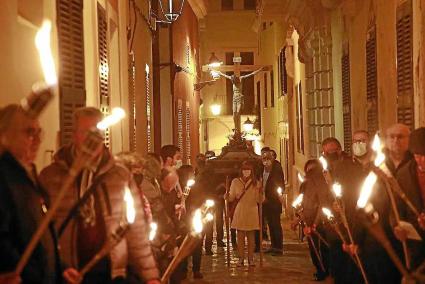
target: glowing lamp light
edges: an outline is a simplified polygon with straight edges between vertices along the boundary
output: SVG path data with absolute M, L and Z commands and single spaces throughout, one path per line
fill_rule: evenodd
M 126 206 L 126 218 L 128 223 L 130 224 L 134 223 L 136 213 L 134 205 L 134 200 L 130 190 L 127 186 L 125 189 L 124 199 Z
M 41 63 L 45 81 L 48 86 L 52 86 L 57 85 L 57 77 L 56 73 L 55 66 L 51 50 L 50 43 L 51 22 L 48 20 L 44 20 L 42 26 L 36 35 L 35 40 L 35 44 L 38 51 Z
M 203 228 L 202 218 L 202 214 L 200 209 L 197 209 L 194 214 L 192 221 L 193 232 L 198 233 L 198 234 L 202 232 Z
M 243 124 L 243 128 L 245 132 L 247 132 L 252 131 L 254 127 L 254 123 L 249 119 L 249 116 L 246 121 Z
M 282 196 L 283 195 L 283 191 L 281 187 L 278 187 L 277 189 L 277 193 Z
M 117 123 L 125 117 L 125 111 L 121 108 L 114 108 L 113 110 L 112 108 L 112 113 L 104 118 L 104 119 L 97 124 L 97 128 L 100 130 L 105 130 L 111 126 Z
M 187 182 L 186 186 L 188 187 L 192 187 L 195 183 L 195 180 L 193 179 L 189 179 Z
M 221 105 L 214 103 L 216 104 L 213 104 L 210 106 L 211 112 L 214 116 L 216 116 L 220 115 L 221 111 Z
M 335 183 L 332 185 L 332 189 L 336 197 L 339 198 L 342 196 L 342 188 L 341 184 L 337 183 Z
M 299 194 L 297 198 L 293 201 L 292 206 L 294 208 L 296 208 L 302 203 L 303 199 L 303 194 Z
M 158 226 L 157 223 L 154 222 L 150 223 L 150 225 L 149 240 L 151 241 L 155 238 L 157 231 Z
M 303 183 L 305 179 L 304 178 L 302 174 L 298 172 L 297 176 L 300 183 Z
M 210 73 L 211 77 L 215 80 L 219 79 L 220 78 L 220 74 L 216 71 L 215 70 L 211 70 Z
M 328 219 L 329 220 L 333 219 L 334 217 L 334 216 L 331 211 L 327 208 L 323 207 L 322 210 L 322 211 Z
M 207 208 L 214 207 L 215 203 L 213 200 L 209 199 L 207 201 L 206 199 L 205 205 Z
M 210 55 L 208 66 L 211 67 L 218 67 L 222 65 L 224 63 L 214 54 L 216 53 L 212 52 L 211 57 Z
M 324 171 L 327 171 L 328 169 L 328 163 L 326 159 L 322 156 L 321 157 L 320 155 L 319 160 L 322 165 Z
M 368 203 L 370 197 L 372 193 L 373 188 L 377 180 L 377 177 L 375 173 L 371 172 L 370 172 L 366 178 L 362 186 L 361 193 L 360 191 L 360 196 L 357 202 L 357 207 L 360 208 L 365 208 L 365 207 Z

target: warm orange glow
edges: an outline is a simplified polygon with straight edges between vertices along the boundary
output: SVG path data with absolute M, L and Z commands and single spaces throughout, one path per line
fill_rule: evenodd
M 324 171 L 327 171 L 328 169 L 328 163 L 326 159 L 322 156 L 321 157 L 320 155 L 319 160 L 322 165 Z
M 342 196 L 342 188 L 341 184 L 337 183 L 334 183 L 332 187 L 332 189 L 336 197 L 339 198 Z
M 195 183 L 195 180 L 193 179 L 189 179 L 187 182 L 186 186 L 188 187 L 192 187 Z
M 277 188 L 277 192 L 279 195 L 283 195 L 283 191 L 281 187 L 279 187 Z
M 377 177 L 375 173 L 371 172 L 370 172 L 363 183 L 361 191 L 360 196 L 357 202 L 357 207 L 362 208 L 364 208 L 368 203 L 370 197 L 372 193 L 373 188 L 377 180 Z
M 150 225 L 149 239 L 150 241 L 154 240 L 155 237 L 157 232 L 157 227 L 158 229 L 157 223 L 153 222 Z
M 293 201 L 292 206 L 294 208 L 296 208 L 302 203 L 303 199 L 303 194 L 301 194 Z
M 97 128 L 101 130 L 105 130 L 111 126 L 117 123 L 125 117 L 125 111 L 121 108 L 114 108 L 112 111 L 111 115 L 106 116 L 104 119 L 97 124 Z
M 130 189 L 127 186 L 125 189 L 124 199 L 126 206 L 126 218 L 128 223 L 130 224 L 134 223 L 136 213 L 134 205 L 134 200 L 131 193 Z
M 372 144 L 372 148 L 376 153 L 376 157 L 374 161 L 374 165 L 377 167 L 379 167 L 385 160 L 385 155 L 382 151 L 384 145 L 382 144 L 378 134 L 375 134 L 374 139 Z
M 304 178 L 302 174 L 298 172 L 297 176 L 300 183 L 303 183 L 304 182 Z
M 202 214 L 200 209 L 197 209 L 194 214 L 192 221 L 192 225 L 193 229 L 194 232 L 199 234 L 200 233 L 201 233 L 203 229 Z
M 56 73 L 55 66 L 51 50 L 50 43 L 51 22 L 48 20 L 44 20 L 42 26 L 36 35 L 35 40 L 35 44 L 38 51 L 43 71 L 45 81 L 48 86 L 53 86 L 57 84 L 57 77 Z
M 322 210 L 322 211 L 326 216 L 328 219 L 329 220 L 333 219 L 334 217 L 334 216 L 331 211 L 327 208 L 323 207 Z

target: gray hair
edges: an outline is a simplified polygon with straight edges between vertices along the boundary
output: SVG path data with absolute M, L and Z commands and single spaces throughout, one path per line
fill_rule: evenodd
M 73 120 L 74 130 L 76 126 L 79 119 L 79 118 L 84 117 L 88 117 L 97 118 L 99 122 L 100 121 L 102 120 L 103 116 L 102 112 L 97 108 L 93 107 L 81 107 L 77 109 L 76 109 L 73 114 Z

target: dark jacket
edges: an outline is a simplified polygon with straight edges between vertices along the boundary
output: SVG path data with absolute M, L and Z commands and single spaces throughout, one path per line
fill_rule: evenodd
M 411 160 L 413 159 L 413 156 L 411 152 L 407 151 L 403 159 L 400 164 L 396 167 L 392 160 L 389 157 L 389 153 L 388 149 L 384 149 L 384 153 L 386 156 L 385 163 L 387 167 L 390 171 L 393 176 L 395 177 L 400 169 L 405 165 Z
M 21 256 L 38 226 L 44 214 L 41 207 L 47 202 L 47 196 L 44 190 L 39 186 L 37 182 L 31 179 L 24 168 L 18 163 L 10 153 L 6 152 L 0 158 L 0 272 L 7 272 L 13 271 Z M 56 281 L 55 277 L 61 273 L 55 274 L 57 262 L 56 239 L 51 226 L 46 232 L 37 246 L 24 269 L 21 276 L 24 283 L 53 283 Z
M 304 194 L 302 203 L 303 207 L 303 213 L 304 219 L 308 226 L 310 226 L 314 224 L 318 225 L 323 218 L 322 207 L 330 208 L 332 199 L 328 186 L 323 176 L 321 168 L 317 168 L 309 171 L 306 175 L 305 181 L 301 184 L 300 189 L 300 193 Z
M 273 162 L 272 168 L 269 175 L 263 190 L 265 195 L 264 207 L 270 209 L 275 210 L 281 212 L 282 208 L 278 192 L 277 194 L 277 190 L 280 186 L 284 191 L 285 187 L 285 183 L 284 176 L 281 166 Z M 264 170 L 264 167 L 262 167 L 261 176 L 262 178 Z
M 403 166 L 399 171 L 397 175 L 397 180 L 400 186 L 408 198 L 418 210 L 420 212 L 424 212 L 425 208 L 423 204 L 418 180 L 416 171 L 417 167 L 416 161 L 413 159 Z M 397 201 L 401 219 L 410 223 L 414 226 L 422 238 L 422 241 L 417 241 L 409 240 L 408 242 L 410 254 L 411 252 L 412 268 L 417 267 L 421 262 L 425 260 L 425 231 L 420 228 L 416 216 L 406 205 L 402 200 L 398 198 Z

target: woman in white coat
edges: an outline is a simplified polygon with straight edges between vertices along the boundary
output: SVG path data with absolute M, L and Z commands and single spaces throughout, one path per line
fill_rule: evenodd
M 248 238 L 248 264 L 251 266 L 255 266 L 253 259 L 255 244 L 255 230 L 259 230 L 259 217 L 257 204 L 262 201 L 262 183 L 254 178 L 254 168 L 252 164 L 246 161 L 245 160 L 242 164 L 239 177 L 232 180 L 230 188 L 230 192 L 226 195 L 226 199 L 231 202 L 235 200 L 238 201 L 234 212 L 234 216 L 230 227 L 237 230 L 237 246 L 239 257 L 239 261 L 238 266 L 244 266 L 245 235 Z

